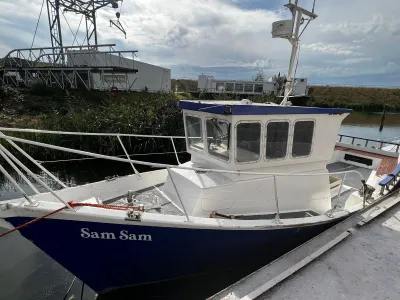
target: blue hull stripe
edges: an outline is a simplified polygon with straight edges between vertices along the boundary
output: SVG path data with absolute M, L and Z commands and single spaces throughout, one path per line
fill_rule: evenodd
M 221 230 L 172 228 L 113 224 L 77 221 L 50 219 L 44 219 L 21 230 L 21 234 L 28 239 L 98 293 L 118 288 L 168 280 L 200 274 L 211 273 L 217 269 L 226 270 L 252 266 L 258 268 L 299 245 L 328 228 L 339 221 L 299 228 L 286 228 L 270 230 Z M 6 220 L 16 226 L 31 220 L 31 218 L 13 217 Z M 126 239 L 130 233 L 132 240 Z M 98 236 L 103 238 L 92 238 Z
M 351 113 L 352 109 L 332 108 L 304 107 L 292 106 L 274 106 L 256 105 L 258 104 L 250 105 L 234 105 L 221 104 L 205 103 L 190 101 L 180 101 L 179 105 L 180 109 L 204 112 L 216 114 L 247 115 L 271 115 L 294 114 L 338 114 Z

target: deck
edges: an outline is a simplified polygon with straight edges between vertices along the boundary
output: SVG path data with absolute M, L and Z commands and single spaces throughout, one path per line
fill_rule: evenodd
M 149 188 L 137 191 L 133 193 L 133 204 L 136 205 L 143 204 L 146 212 L 152 213 L 156 213 L 172 215 L 179 215 L 183 216 L 185 214 L 180 210 L 170 201 L 167 198 L 162 192 L 163 184 L 155 186 Z M 125 206 L 129 205 L 126 194 L 121 197 L 104 202 L 107 204 L 120 205 Z
M 390 174 L 391 171 L 397 166 L 398 162 L 398 158 L 394 157 L 387 156 L 380 154 L 373 153 L 365 151 L 353 149 L 342 146 L 336 146 L 335 149 L 336 150 L 344 151 L 369 157 L 378 158 L 382 160 L 377 170 L 376 175 L 379 176 L 385 174 Z
M 134 200 L 132 205 L 136 205 L 143 204 L 146 212 L 164 214 L 185 216 L 184 212 L 177 208 L 167 197 L 162 191 L 163 184 L 154 186 L 134 192 L 133 195 Z M 339 192 L 340 186 L 331 189 L 331 195 L 332 207 L 342 208 L 350 195 L 350 194 L 361 187 L 361 178 L 355 174 L 348 172 L 339 197 Z M 328 164 L 327 167 L 329 172 L 341 172 L 353 170 L 360 172 L 366 180 L 370 176 L 371 170 L 364 168 L 355 166 L 340 162 L 334 162 L 336 163 Z M 318 215 L 317 213 L 307 210 L 294 212 L 286 212 L 282 211 L 280 215 L 281 218 L 304 218 L 305 216 Z M 237 216 L 238 219 L 249 220 L 273 219 L 277 216 L 275 211 L 271 213 L 259 215 Z M 125 194 L 118 197 L 106 201 L 103 203 L 108 204 L 126 206 L 130 205 L 127 199 L 127 195 Z M 343 179 L 343 174 L 334 176 Z

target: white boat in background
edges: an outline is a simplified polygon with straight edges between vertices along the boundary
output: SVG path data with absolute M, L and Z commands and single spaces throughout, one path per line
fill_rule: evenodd
M 40 193 L 27 177 L 22 177 L 32 189 L 33 195 L 29 196 L 2 165 L 0 170 L 22 194 L 22 198 L 0 202 L 1 227 L 16 230 L 98 293 L 102 293 L 121 288 L 151 286 L 152 293 L 159 295 L 160 291 L 154 287 L 166 284 L 172 286 L 184 279 L 195 279 L 199 276 L 215 277 L 222 271 L 244 268 L 250 272 L 301 244 L 389 193 L 398 187 L 399 165 L 399 145 L 394 143 L 388 152 L 384 142 L 371 149 L 373 142 L 367 140 L 362 146 L 355 142 L 358 138 L 350 137 L 351 143 L 345 143 L 346 135 L 337 140 L 340 124 L 352 110 L 289 106 L 290 81 L 282 105 L 253 103 L 249 100 L 235 101 L 180 101 L 185 127 L 185 137 L 145 136 L 129 134 L 58 132 L 28 129 L 0 128 L 1 132 L 29 132 L 39 134 L 94 135 L 108 135 L 119 140 L 128 158 L 107 156 L 38 142 L 5 134 L 0 134 L 0 139 L 7 142 L 60 185 L 61 189 L 53 190 L 4 147 L 0 144 L 0 154 L 18 174 L 23 175 L 21 169 L 37 181 L 48 192 Z M 132 165 L 134 174 L 73 187 L 68 187 L 15 144 L 22 143 L 98 158 L 128 163 Z M 121 140 L 122 136 L 170 139 L 185 138 L 190 161 L 173 165 L 145 162 L 130 159 Z M 287 5 L 293 12 L 297 40 L 298 29 L 302 13 L 315 15 L 292 4 Z M 153 171 L 138 173 L 135 164 L 159 168 Z

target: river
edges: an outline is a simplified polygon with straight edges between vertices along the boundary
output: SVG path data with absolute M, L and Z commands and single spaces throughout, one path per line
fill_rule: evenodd
M 3 237 L 0 241 L 0 300 L 6 300 L 10 299 L 17 300 L 38 299 L 45 300 L 80 299 L 82 283 L 75 279 L 68 297 L 63 298 L 75 277 L 29 242 L 21 237 L 17 232 L 7 236 Z M 68 183 L 79 184 L 100 180 L 107 176 L 118 175 L 122 176 L 131 172 L 130 166 L 122 163 L 84 161 L 86 162 L 58 163 L 47 163 L 45 166 L 58 175 L 60 179 Z M 340 130 L 340 134 L 352 136 L 356 136 L 385 141 L 400 140 L 400 115 L 387 115 L 384 129 L 379 133 L 380 114 L 366 114 L 354 113 L 345 119 Z M 9 183 L 2 180 L 0 184 L 0 200 L 10 199 L 19 196 Z M 96 294 L 86 286 L 81 299 L 93 300 Z M 76 253 L 71 255 L 90 255 L 90 253 L 81 253 L 80 249 L 76 249 Z M 149 161 L 166 161 L 159 157 L 152 157 Z M 167 160 L 171 160 L 175 157 L 169 156 Z M 129 296 L 125 299 L 135 299 Z M 0 232 L 6 231 L 0 228 Z

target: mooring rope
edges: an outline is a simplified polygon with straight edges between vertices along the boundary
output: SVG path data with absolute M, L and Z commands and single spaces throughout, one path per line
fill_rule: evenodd
M 68 203 L 72 208 L 77 207 L 83 207 L 81 206 L 100 208 L 125 211 L 130 210 L 134 210 L 143 212 L 144 211 L 144 207 L 140 206 L 122 206 L 116 205 L 102 204 L 84 203 L 78 202 L 76 203 L 72 201 L 68 202 Z M 20 225 L 12 229 L 1 234 L 0 233 L 0 238 L 5 236 L 11 233 L 22 229 L 43 219 L 50 216 L 55 214 L 67 208 L 68 208 L 68 206 L 64 206 L 60 208 L 34 219 Z

